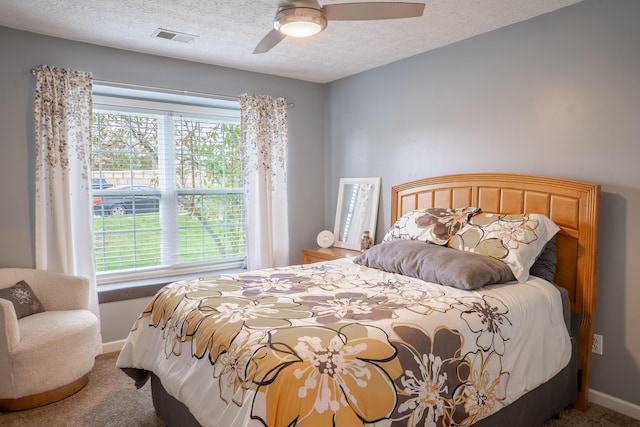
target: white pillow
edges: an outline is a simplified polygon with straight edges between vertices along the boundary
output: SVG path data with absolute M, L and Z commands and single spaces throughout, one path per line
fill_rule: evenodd
M 501 214 L 481 213 L 472 217 L 467 225 L 451 238 L 448 245 L 453 248 L 487 255 L 501 260 L 508 265 L 519 282 L 525 282 L 529 276 L 529 270 L 547 243 L 561 229 L 545 215 L 539 214 L 515 214 L 507 215 Z
M 404 215 L 399 219 L 395 223 L 389 230 L 383 239 L 383 242 L 400 239 L 426 241 L 440 245 L 446 245 L 451 237 L 466 225 L 470 217 L 481 210 L 479 208 L 471 207 L 463 208 L 426 208 L 412 211 Z

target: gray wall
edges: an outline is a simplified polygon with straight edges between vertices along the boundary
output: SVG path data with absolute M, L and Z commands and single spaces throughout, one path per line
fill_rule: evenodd
M 42 64 L 93 72 L 94 79 L 236 96 L 245 93 L 257 93 L 285 97 L 296 105 L 289 109 L 289 206 L 291 263 L 299 262 L 301 249 L 313 242 L 324 221 L 324 200 L 320 197 L 309 197 L 309 194 L 323 194 L 323 164 L 317 160 L 323 158 L 323 124 L 319 118 L 323 115 L 322 85 L 290 79 L 118 50 L 43 36 L 0 27 L 0 237 L 0 267 L 14 266 L 29 267 L 34 266 L 34 184 L 33 105 L 35 78 L 28 70 Z M 103 341 L 107 342 L 124 338 L 138 313 L 131 310 L 128 303 L 112 303 L 100 309 L 103 314 Z
M 599 283 L 595 332 L 604 336 L 604 355 L 594 355 L 591 388 L 640 406 L 640 309 L 640 166 L 640 0 L 586 0 L 576 5 L 471 39 L 328 84 L 325 112 L 326 182 L 325 227 L 332 227 L 339 177 L 360 176 L 381 176 L 383 185 L 377 241 L 381 240 L 390 222 L 390 186 L 422 177 L 453 173 L 496 171 L 557 176 L 599 183 L 603 186 L 599 252 Z

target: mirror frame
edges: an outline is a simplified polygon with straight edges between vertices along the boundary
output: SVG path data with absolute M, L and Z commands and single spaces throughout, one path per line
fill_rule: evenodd
M 375 239 L 380 191 L 381 177 L 367 177 L 363 178 L 340 178 L 334 230 L 334 236 L 335 240 L 333 246 L 355 250 L 360 250 L 360 241 L 363 231 L 369 230 L 371 241 L 375 245 Z M 369 220 L 368 224 L 363 224 L 362 229 L 358 230 L 356 242 L 350 242 L 341 240 L 341 226 L 343 219 L 343 207 L 345 204 L 345 189 L 347 185 L 352 185 L 359 184 L 372 185 L 373 189 L 372 200 L 370 205 Z

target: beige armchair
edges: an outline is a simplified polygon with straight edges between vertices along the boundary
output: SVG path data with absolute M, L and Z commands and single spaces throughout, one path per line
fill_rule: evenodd
M 88 308 L 89 284 L 86 278 L 32 269 L 10 268 L 0 268 L 0 289 L 8 288 L 23 280 L 27 282 L 40 302 L 45 311 L 18 319 L 13 303 L 7 299 L 0 299 L 0 410 L 5 411 L 21 410 L 43 405 L 60 400 L 76 392 L 86 385 L 89 372 L 94 366 L 98 322 L 96 317 Z

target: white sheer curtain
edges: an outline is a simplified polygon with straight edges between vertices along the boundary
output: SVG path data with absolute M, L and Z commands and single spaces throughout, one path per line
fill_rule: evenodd
M 89 73 L 40 65 L 36 70 L 37 77 L 35 103 L 36 183 L 35 228 L 36 268 L 62 273 L 88 277 L 91 286 L 89 308 L 100 319 L 96 283 L 91 221 L 93 217 L 90 200 L 89 164 L 90 160 L 92 104 L 92 79 Z M 96 352 L 101 350 L 100 332 L 97 333 Z
M 289 248 L 287 182 L 288 123 L 287 118 L 287 101 L 283 98 L 274 98 L 263 95 L 242 95 L 240 99 L 242 136 L 242 154 L 248 240 L 247 245 L 248 266 L 250 270 L 289 265 Z

